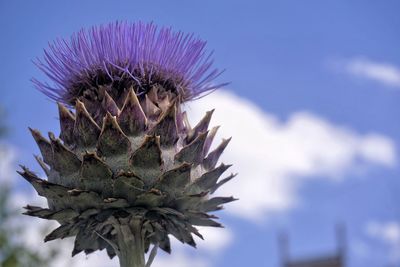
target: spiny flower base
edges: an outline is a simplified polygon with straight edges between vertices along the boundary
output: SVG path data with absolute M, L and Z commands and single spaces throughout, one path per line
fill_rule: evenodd
M 195 247 L 192 233 L 202 238 L 195 226 L 206 226 L 221 227 L 215 216 L 208 213 L 222 208 L 222 204 L 233 201 L 234 197 L 210 197 L 223 184 L 233 178 L 234 173 L 219 181 L 219 177 L 231 166 L 222 164 L 216 167 L 218 159 L 230 140 L 225 140 L 212 152 L 208 152 L 218 127 L 207 130 L 213 112 L 208 112 L 195 128 L 191 128 L 177 104 L 170 97 L 165 97 L 162 106 L 160 99 L 149 97 L 151 93 L 139 100 L 133 89 L 129 89 L 124 102 L 121 106 L 106 93 L 97 110 L 103 110 L 105 115 L 100 129 L 98 118 L 94 119 L 81 101 L 77 100 L 75 114 L 59 103 L 61 131 L 59 140 L 50 132 L 48 141 L 36 130 L 30 130 L 40 149 L 43 158 L 35 157 L 49 179 L 43 180 L 24 167 L 20 174 L 33 185 L 37 192 L 48 200 L 49 208 L 27 206 L 26 214 L 46 219 L 57 220 L 61 225 L 46 237 L 44 241 L 76 236 L 73 255 L 83 251 L 87 254 L 99 250 L 106 249 L 110 257 L 118 256 L 122 267 L 144 267 L 144 255 L 149 249 L 151 244 L 169 253 L 171 252 L 169 233 L 180 241 Z

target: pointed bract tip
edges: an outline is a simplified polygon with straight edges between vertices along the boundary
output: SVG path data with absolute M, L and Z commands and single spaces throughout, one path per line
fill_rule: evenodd
M 120 111 L 117 105 L 110 95 L 105 90 L 105 94 L 102 105 L 105 110 L 110 113 L 114 116 L 117 116 L 120 112 Z

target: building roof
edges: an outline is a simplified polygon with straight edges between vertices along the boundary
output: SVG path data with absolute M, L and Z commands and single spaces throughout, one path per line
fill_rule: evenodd
M 285 263 L 285 267 L 344 267 L 343 263 L 342 258 L 339 254 L 334 256 L 318 257 L 310 259 L 303 260 L 291 261 Z

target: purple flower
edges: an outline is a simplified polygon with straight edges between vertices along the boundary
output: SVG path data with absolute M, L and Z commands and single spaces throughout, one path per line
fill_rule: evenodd
M 93 95 L 93 92 L 104 86 L 116 98 L 123 97 L 129 88 L 133 87 L 137 95 L 144 95 L 154 86 L 160 87 L 164 90 L 172 92 L 182 102 L 197 98 L 206 93 L 227 84 L 212 84 L 213 80 L 223 72 L 212 67 L 211 53 L 206 53 L 205 48 L 206 42 L 194 37 L 193 34 L 185 34 L 181 32 L 175 32 L 165 27 L 158 29 L 153 23 L 132 23 L 116 22 L 105 25 L 93 27 L 87 30 L 83 29 L 72 36 L 70 40 L 60 39 L 49 45 L 42 60 L 38 58 L 35 63 L 54 83 L 53 85 L 33 79 L 35 86 L 49 97 L 57 101 L 71 105 L 75 105 L 76 99 L 86 95 Z

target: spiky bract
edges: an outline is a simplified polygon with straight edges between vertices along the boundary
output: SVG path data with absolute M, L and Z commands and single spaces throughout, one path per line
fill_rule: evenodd
M 58 40 L 48 47 L 43 60 L 37 59 L 36 64 L 55 84 L 51 85 L 34 79 L 37 88 L 54 100 L 73 106 L 79 97 L 89 97 L 95 99 L 99 93 L 96 89 L 100 86 L 106 88 L 109 94 L 115 98 L 119 98 L 126 88 L 133 87 L 137 95 L 145 94 L 154 86 L 160 86 L 165 90 L 173 92 L 181 102 L 195 98 L 206 92 L 220 87 L 225 84 L 214 84 L 210 83 L 222 72 L 212 68 L 211 54 L 207 54 L 205 50 L 205 42 L 191 35 L 186 35 L 181 32 L 174 32 L 169 28 L 162 28 L 158 30 L 154 24 L 137 23 L 133 24 L 116 22 L 103 26 L 93 27 L 88 30 L 83 29 L 72 36 L 70 40 Z
M 36 130 L 30 130 L 40 149 L 43 158 L 36 158 L 49 179 L 44 181 L 24 166 L 20 174 L 31 183 L 39 194 L 47 198 L 49 207 L 45 208 L 28 206 L 26 214 L 47 219 L 57 220 L 61 225 L 46 237 L 45 241 L 72 236 L 76 236 L 73 255 L 82 251 L 89 253 L 98 250 L 106 249 L 110 257 L 123 252 L 121 240 L 129 240 L 130 236 L 123 230 L 138 227 L 144 242 L 144 251 L 148 250 L 151 243 L 170 253 L 170 243 L 168 235 L 172 235 L 182 242 L 195 246 L 192 233 L 201 237 L 195 226 L 221 226 L 209 212 L 221 209 L 222 204 L 233 201 L 233 197 L 214 197 L 210 196 L 220 186 L 234 177 L 233 173 L 220 181 L 219 177 L 231 166 L 222 164 L 216 167 L 218 159 L 230 139 L 225 140 L 214 150 L 209 153 L 210 146 L 218 127 L 207 130 L 212 114 L 212 110 L 192 129 L 176 101 L 161 102 L 155 87 L 140 101 L 132 87 L 126 95 L 122 105 L 118 105 L 110 95 L 105 91 L 106 100 L 98 104 L 98 108 L 104 116 L 101 122 L 95 120 L 82 101 L 77 101 L 74 113 L 63 105 L 59 104 L 61 130 L 60 139 L 49 133 L 49 140 L 45 138 Z

